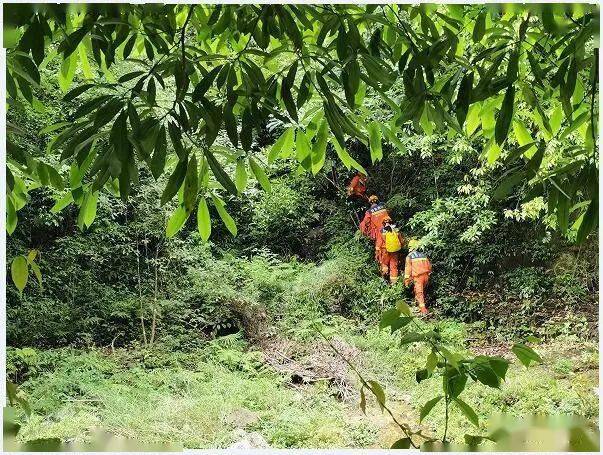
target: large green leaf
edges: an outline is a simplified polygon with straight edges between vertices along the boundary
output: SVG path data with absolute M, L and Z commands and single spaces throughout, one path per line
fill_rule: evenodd
M 342 71 L 342 80 L 344 88 L 345 95 L 349 106 L 353 109 L 355 106 L 355 97 L 360 85 L 360 67 L 357 61 L 355 59 L 348 62 Z
M 395 320 L 391 323 L 390 330 L 392 334 L 396 331 L 406 326 L 412 322 L 413 318 L 411 317 L 400 317 Z
M 454 402 L 464 415 L 474 426 L 479 427 L 479 419 L 476 413 L 471 406 L 462 400 L 458 398 L 454 398 Z
M 199 202 L 197 215 L 198 229 L 200 235 L 203 240 L 206 241 L 208 240 L 211 234 L 211 222 L 210 215 L 206 199 L 202 196 Z
M 502 148 L 497 144 L 495 139 L 493 138 L 492 138 L 487 146 L 487 150 L 486 155 L 488 163 L 491 164 L 495 162 L 498 158 L 502 152 Z
M 79 44 L 89 31 L 89 26 L 84 26 L 67 35 L 64 39 L 59 45 L 57 49 L 58 52 L 63 53 L 64 57 L 65 58 L 69 57 L 76 49 Z
M 166 237 L 169 238 L 173 237 L 184 225 L 190 214 L 190 212 L 186 210 L 184 206 L 180 205 L 172 214 L 169 219 L 166 226 Z
M 330 140 L 339 158 L 348 169 L 352 167 L 356 169 L 365 175 L 367 175 L 366 170 L 355 160 L 351 157 L 345 148 L 341 146 L 338 140 Z
M 241 125 L 241 130 L 240 137 L 241 147 L 246 151 L 250 151 L 253 139 L 253 122 L 251 113 L 249 109 L 245 109 L 242 116 Z
M 236 163 L 235 176 L 235 184 L 237 189 L 239 193 L 243 192 L 247 184 L 247 177 L 248 179 L 247 172 L 244 158 L 239 158 Z
M 51 209 L 50 208 L 51 213 L 57 213 L 64 209 L 66 207 L 73 202 L 73 196 L 72 194 L 69 190 L 64 196 L 55 203 Z
M 459 372 L 456 368 L 448 368 L 445 373 L 442 379 L 443 381 L 443 389 L 450 397 L 455 398 L 459 396 L 465 389 L 468 378 L 467 374 Z
M 426 402 L 422 407 L 420 411 L 420 421 L 421 423 L 424 419 L 431 411 L 438 402 L 444 397 L 440 395 Z
M 170 177 L 161 197 L 161 204 L 163 205 L 173 198 L 173 196 L 177 193 L 185 179 L 187 169 L 188 161 L 179 161 Z
M 584 241 L 590 233 L 594 231 L 598 224 L 598 193 L 595 193 L 595 197 L 590 201 L 588 208 L 585 213 L 580 224 L 577 235 L 577 242 L 580 243 L 584 242 Z
M 589 112 L 584 112 L 577 116 L 571 123 L 562 133 L 559 138 L 564 139 L 571 133 L 582 126 L 589 118 Z
M 211 197 L 215 207 L 220 217 L 229 231 L 233 236 L 237 236 L 237 227 L 233 218 L 228 213 L 225 208 L 224 203 L 221 199 L 212 194 Z
M 233 146 L 237 148 L 238 142 L 238 136 L 237 123 L 236 118 L 233 113 L 233 105 L 229 103 L 225 105 L 223 112 L 223 117 L 226 131 L 229 138 Z
M 59 87 L 63 92 L 67 92 L 73 81 L 75 75 L 76 67 L 77 69 L 78 54 L 73 53 L 62 62 L 58 75 Z
M 430 374 L 434 371 L 436 367 L 438 362 L 438 358 L 435 350 L 432 347 L 432 350 L 428 356 L 426 360 L 426 364 L 425 368 Z
M 407 437 L 406 438 L 402 438 L 393 443 L 390 449 L 409 449 L 411 446 L 411 439 Z
M 533 349 L 526 345 L 521 343 L 517 343 L 513 345 L 511 350 L 515 354 L 522 364 L 527 367 L 533 362 L 541 363 L 542 359 Z
M 192 212 L 196 203 L 198 192 L 198 166 L 196 156 L 193 154 L 188 164 L 184 182 L 184 207 L 188 215 Z
M 309 170 L 311 169 L 311 146 L 309 141 L 305 132 L 301 130 L 297 130 L 296 137 L 296 157 L 297 161 L 301 164 L 304 169 Z
M 222 64 L 214 68 L 206 74 L 200 82 L 196 85 L 192 95 L 193 103 L 202 99 L 205 95 L 208 89 L 209 89 L 217 75 L 222 68 Z
M 366 397 L 364 391 L 364 384 L 361 388 L 360 393 L 360 405 L 359 403 L 360 408 L 365 415 L 366 415 Z
M 290 154 L 293 143 L 294 137 L 294 127 L 290 127 L 286 129 L 272 146 L 270 149 L 268 156 L 268 164 L 272 164 L 280 154 L 287 156 Z
M 483 356 L 479 356 L 473 360 L 471 364 L 471 370 L 477 380 L 482 383 L 488 386 L 495 388 L 500 388 L 500 378 L 490 363 L 487 357 Z
M 89 193 L 85 206 L 84 216 L 83 220 L 85 226 L 90 227 L 96 217 L 97 211 L 98 195 L 99 195 L 98 191 Z
M 269 192 L 271 191 L 271 185 L 269 180 L 266 174 L 261 166 L 256 162 L 254 158 L 250 156 L 248 160 L 251 169 L 256 179 L 260 184 L 264 191 Z
M 562 234 L 564 234 L 567 232 L 569 223 L 570 203 L 570 199 L 564 195 L 560 193 L 557 200 L 557 220 L 558 226 Z
M 77 87 L 71 90 L 63 97 L 63 101 L 68 102 L 74 99 L 86 91 L 95 86 L 97 85 L 95 84 L 90 83 L 88 84 L 84 84 Z
M 481 113 L 481 107 L 480 103 L 475 103 L 469 107 L 466 119 L 465 124 L 466 131 L 468 136 L 471 136 L 476 130 L 482 122 Z
M 397 308 L 393 308 L 384 312 L 381 316 L 380 320 L 379 327 L 380 330 L 384 328 L 392 325 L 396 319 L 400 316 L 400 312 Z
M 460 84 L 456 100 L 455 99 L 456 113 L 456 118 L 460 127 L 462 127 L 465 121 L 468 111 L 472 96 L 474 73 L 472 72 L 467 72 L 463 77 Z
M 378 382 L 369 379 L 368 383 L 371 390 L 375 396 L 378 403 L 381 409 L 382 410 L 383 410 L 385 405 L 386 399 L 385 393 L 382 387 Z
M 27 284 L 28 278 L 28 264 L 27 259 L 23 256 L 16 256 L 13 260 L 11 264 L 11 277 L 13 282 L 19 291 L 21 293 L 22 293 Z
M 33 262 L 32 261 L 29 265 L 33 271 L 37 279 L 40 289 L 44 290 L 43 289 L 43 281 L 41 272 L 40 268 L 37 263 Z
M 11 198 L 7 196 L 6 201 L 6 232 L 10 235 L 14 232 L 17 227 L 17 211 L 15 210 L 15 206 Z
M 400 342 L 401 345 L 408 344 L 416 342 L 425 340 L 425 334 L 421 333 L 413 332 L 409 332 L 403 336 Z
M 496 200 L 500 200 L 509 195 L 512 189 L 524 181 L 525 177 L 525 172 L 520 170 L 509 175 L 498 185 L 492 195 L 492 199 Z
M 525 125 L 522 121 L 518 119 L 513 119 L 513 129 L 516 138 L 521 147 L 522 146 L 534 142 L 534 141 L 530 133 L 527 129 Z M 534 146 L 527 150 L 525 153 L 529 158 L 537 148 Z
M 79 228 L 82 230 L 86 227 L 90 227 L 95 218 L 97 211 L 98 191 L 90 192 L 86 192 L 79 210 L 77 222 Z
M 233 183 L 231 179 L 217 160 L 211 151 L 207 147 L 204 151 L 205 156 L 214 176 L 219 183 L 230 193 L 234 195 L 238 194 L 235 184 Z
M 167 150 L 167 143 L 165 127 L 161 126 L 156 139 L 154 147 L 154 150 L 150 166 L 151 171 L 154 178 L 157 179 L 161 176 L 164 171 L 165 166 L 166 162 Z
M 94 117 L 94 127 L 97 129 L 105 125 L 111 121 L 120 110 L 124 107 L 122 101 L 114 97 L 101 107 L 96 113 Z
M 507 89 L 496 123 L 495 130 L 495 136 L 497 144 L 502 144 L 507 137 L 513 116 L 515 93 L 515 89 L 513 85 L 510 85 Z
M 382 136 L 381 130 L 379 124 L 374 121 L 369 124 L 368 128 L 370 147 L 370 153 L 372 162 L 380 161 L 383 157 L 382 144 L 381 142 Z
M 312 148 L 312 172 L 314 175 L 318 173 L 323 166 L 325 161 L 326 155 L 326 151 L 328 140 L 328 134 L 329 130 L 327 121 L 323 119 L 321 122 L 316 135 L 316 140 Z
M 510 361 L 504 358 L 497 356 L 488 356 L 487 359 L 491 367 L 496 374 L 501 380 L 505 380 L 507 371 L 510 363 Z M 476 359 L 481 358 L 479 355 Z
M 297 109 L 293 97 L 292 92 L 293 82 L 294 82 L 297 69 L 298 62 L 296 60 L 290 68 L 286 77 L 283 79 L 281 87 L 281 95 L 284 103 L 288 112 L 292 119 L 296 122 L 298 121 Z
M 484 35 L 486 27 L 486 10 L 482 10 L 478 15 L 474 25 L 473 30 L 472 36 L 474 42 L 480 42 Z

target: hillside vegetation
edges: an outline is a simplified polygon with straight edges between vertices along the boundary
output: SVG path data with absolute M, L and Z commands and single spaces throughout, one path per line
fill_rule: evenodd
M 481 6 L 336 7 L 131 5 L 117 13 L 106 5 L 61 15 L 62 8 L 6 14 L 15 30 L 8 71 L 15 88 L 8 93 L 7 376 L 19 441 L 89 442 L 98 429 L 145 443 L 167 442 L 190 448 L 267 447 L 292 448 L 390 448 L 436 439 L 462 444 L 489 434 L 488 417 L 501 412 L 514 416 L 573 414 L 598 426 L 598 147 L 591 137 L 596 128 L 597 58 L 592 25 L 599 12 L 586 7 L 572 12 L 488 9 Z M 392 287 L 380 277 L 371 242 L 357 231 L 364 207 L 346 198 L 345 186 L 358 168 L 367 172 L 369 194 L 378 194 L 405 236 L 417 238 L 434 266 L 427 293 L 429 315 L 419 318 L 411 292 L 400 282 Z M 156 42 L 148 24 L 154 24 L 168 47 Z M 349 118 L 355 128 L 340 130 L 341 117 Z M 131 24 L 112 23 L 113 13 Z M 391 315 L 403 325 L 394 330 Z M 384 64 L 393 76 L 383 78 Z

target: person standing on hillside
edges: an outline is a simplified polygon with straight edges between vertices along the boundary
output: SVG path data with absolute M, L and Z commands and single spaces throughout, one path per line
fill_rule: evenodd
M 376 241 L 376 245 L 379 250 L 379 261 L 382 275 L 386 280 L 389 276 L 389 282 L 393 285 L 398 281 L 399 271 L 399 264 L 400 254 L 405 242 L 403 235 L 399 231 L 397 227 L 390 218 L 386 218 L 381 229 Z
M 366 194 L 367 186 L 367 181 L 368 179 L 366 175 L 358 171 L 353 177 L 346 188 L 347 200 L 347 204 L 350 208 L 356 225 L 360 224 L 360 219 L 363 213 L 366 209 L 366 205 L 368 201 L 368 198 Z
M 360 172 L 356 172 L 356 173 L 348 185 L 346 189 L 347 194 L 349 198 L 360 199 L 364 201 L 368 199 L 366 195 L 367 183 L 367 176 Z
M 413 284 L 414 288 L 414 295 L 419 307 L 421 313 L 425 314 L 428 312 L 426 307 L 425 296 L 425 289 L 428 283 L 432 268 L 430 261 L 424 253 L 418 250 L 419 241 L 415 239 L 411 239 L 408 244 L 409 252 L 406 258 L 405 265 L 404 283 L 407 287 Z
M 369 209 L 365 213 L 365 215 L 359 226 L 361 233 L 372 240 L 376 240 L 378 234 L 383 225 L 383 221 L 387 218 L 390 218 L 389 213 L 384 204 L 379 202 L 377 195 L 371 195 L 368 199 L 369 203 L 371 204 Z
M 375 260 L 379 263 L 381 263 L 381 230 L 384 220 L 390 219 L 389 213 L 384 204 L 380 203 L 377 196 L 371 195 L 368 200 L 371 204 L 370 208 L 365 213 L 365 215 L 359 226 L 361 233 L 375 242 Z

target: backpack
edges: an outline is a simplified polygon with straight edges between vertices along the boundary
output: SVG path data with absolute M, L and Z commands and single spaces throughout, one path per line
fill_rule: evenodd
M 391 253 L 396 252 L 401 250 L 402 246 L 400 240 L 399 235 L 397 231 L 386 231 L 384 234 L 385 244 L 386 250 Z

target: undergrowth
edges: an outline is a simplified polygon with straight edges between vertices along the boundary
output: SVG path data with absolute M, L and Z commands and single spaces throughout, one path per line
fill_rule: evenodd
M 271 446 L 284 448 L 383 447 L 399 436 L 373 401 L 368 403 L 368 418 L 360 412 L 356 398 L 341 402 L 330 384 L 325 381 L 298 386 L 288 383 L 288 378 L 270 369 L 263 361 L 262 353 L 235 334 L 220 338 L 189 351 L 174 351 L 171 346 L 157 345 L 151 349 L 83 350 L 68 349 L 36 350 L 10 349 L 8 353 L 8 373 L 25 379 L 21 386 L 35 412 L 18 435 L 23 440 L 50 437 L 85 440 L 89 429 L 98 426 L 120 435 L 152 442 L 182 442 L 186 448 L 225 448 L 237 439 L 237 429 L 260 432 Z M 596 419 L 598 404 L 592 389 L 596 387 L 598 363 L 596 345 L 565 338 L 538 347 L 545 360 L 544 365 L 527 368 L 517 364 L 511 366 L 507 381 L 498 391 L 475 383 L 466 392 L 472 404 L 479 403 L 480 421 L 499 410 L 519 416 L 534 413 L 574 413 Z M 419 385 L 414 380 L 415 369 L 421 368 L 425 354 L 419 346 L 400 347 L 386 331 L 360 328 L 352 320 L 336 317 L 324 322 L 334 335 L 362 350 L 358 362 L 364 374 L 378 380 L 385 386 L 386 394 L 403 421 L 417 426 L 419 408 L 441 388 L 440 381 L 429 379 Z M 444 338 L 459 349 L 465 348 L 466 325 L 458 322 L 444 321 L 439 323 Z M 475 431 L 460 414 L 453 410 L 449 424 L 452 436 Z M 442 412 L 433 412 L 422 425 L 434 433 L 443 423 Z M 300 330 L 301 336 L 292 335 L 302 344 L 311 340 Z M 570 340 L 572 349 L 566 349 Z

